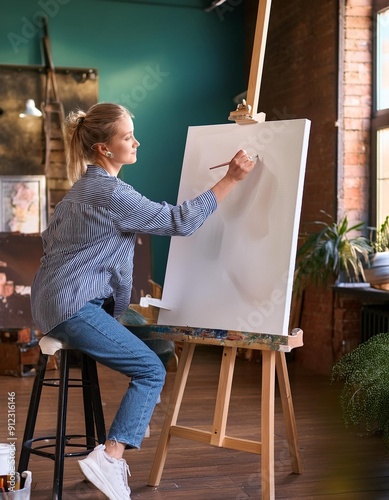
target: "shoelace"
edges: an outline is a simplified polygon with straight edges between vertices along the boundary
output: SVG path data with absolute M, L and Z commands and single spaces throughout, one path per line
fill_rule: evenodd
M 125 489 L 127 494 L 129 495 L 131 494 L 131 490 L 128 484 L 127 473 L 130 477 L 130 471 L 128 465 L 124 459 L 119 459 L 121 460 L 114 459 L 114 462 L 113 462 L 116 475 L 118 475 L 119 480 L 120 478 L 119 484 L 121 484 L 124 488 Z
M 131 477 L 131 475 L 129 467 L 127 463 L 124 459 L 123 459 L 119 461 L 120 463 L 120 468 L 122 479 L 124 483 L 129 494 L 131 494 L 131 490 L 129 485 L 128 484 L 128 477 Z

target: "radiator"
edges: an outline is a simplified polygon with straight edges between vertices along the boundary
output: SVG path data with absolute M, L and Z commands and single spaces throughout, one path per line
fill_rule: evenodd
M 362 307 L 361 312 L 361 342 L 364 342 L 376 334 L 389 332 L 389 305 L 367 305 Z

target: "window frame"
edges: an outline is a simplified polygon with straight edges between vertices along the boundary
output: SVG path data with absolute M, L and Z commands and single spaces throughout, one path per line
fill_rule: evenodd
M 377 21 L 379 12 L 389 7 L 389 0 L 373 0 L 373 15 L 372 52 L 373 56 L 372 61 L 372 104 L 371 127 L 371 160 L 370 205 L 370 222 L 371 226 L 376 227 L 378 222 L 377 217 L 377 175 L 378 171 L 377 166 L 377 140 L 379 130 L 383 128 L 389 128 L 389 108 L 378 110 L 377 105 L 378 96 L 377 95 L 377 59 L 378 55 L 377 38 Z

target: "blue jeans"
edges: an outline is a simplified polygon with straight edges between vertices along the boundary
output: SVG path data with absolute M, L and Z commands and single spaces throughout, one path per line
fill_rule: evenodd
M 156 354 L 139 339 L 103 309 L 104 300 L 96 299 L 89 302 L 73 316 L 53 329 L 47 334 L 65 342 L 71 347 L 85 353 L 98 362 L 131 378 L 130 386 L 125 393 L 108 434 L 108 440 L 116 440 L 127 445 L 132 448 L 140 448 L 145 433 L 164 383 L 166 372 L 162 363 Z

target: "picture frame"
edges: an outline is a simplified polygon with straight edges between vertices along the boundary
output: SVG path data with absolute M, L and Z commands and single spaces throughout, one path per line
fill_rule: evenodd
M 0 232 L 18 232 L 24 234 L 29 234 L 40 233 L 46 228 L 47 220 L 46 179 L 45 175 L 18 175 L 12 176 L 6 175 L 0 177 Z

